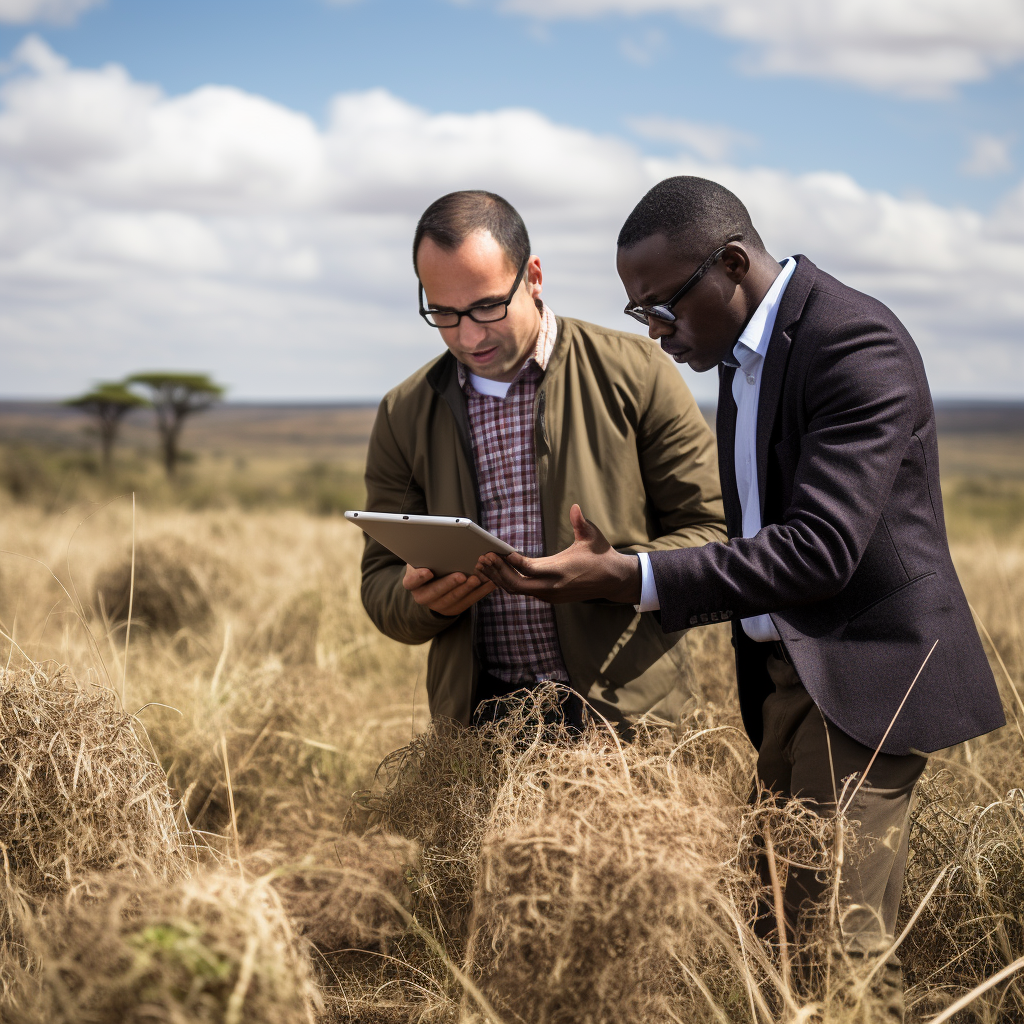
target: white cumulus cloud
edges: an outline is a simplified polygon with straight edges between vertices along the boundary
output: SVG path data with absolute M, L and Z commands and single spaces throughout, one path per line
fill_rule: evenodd
M 772 73 L 799 74 L 846 81 L 870 88 L 920 96 L 944 95 L 960 84 L 986 79 L 996 69 L 1024 59 L 1024 5 L 1018 0 L 767 0 L 499 0 L 500 9 L 542 20 L 664 13 L 674 13 L 751 46 L 750 70 Z
M 961 165 L 961 171 L 965 174 L 977 177 L 988 177 L 1009 172 L 1013 165 L 1010 149 L 1012 138 L 1005 136 L 996 136 L 988 134 L 981 134 L 973 137 L 970 152 L 967 158 Z
M 712 125 L 688 120 L 654 115 L 630 118 L 626 125 L 641 138 L 673 144 L 702 158 L 713 161 L 722 161 L 730 157 L 737 148 L 751 146 L 757 141 L 749 134 L 737 131 L 725 125 Z
M 5 394 L 59 395 L 151 365 L 209 370 L 239 397 L 376 397 L 438 351 L 438 337 L 419 322 L 409 247 L 417 216 L 430 201 L 449 190 L 480 186 L 506 195 L 523 213 L 546 271 L 545 295 L 557 311 L 628 329 L 622 289 L 614 271 L 614 238 L 624 218 L 647 188 L 670 173 L 697 173 L 720 180 L 746 200 L 772 252 L 780 256 L 802 250 L 826 270 L 890 303 L 921 344 L 937 392 L 1020 392 L 1014 376 L 1024 345 L 1024 184 L 991 216 L 867 190 L 843 173 L 793 174 L 768 168 L 739 169 L 728 162 L 732 139 L 686 122 L 640 125 L 649 135 L 672 136 L 688 153 L 671 159 L 653 159 L 625 140 L 555 123 L 529 108 L 465 114 L 430 113 L 382 90 L 338 95 L 324 125 L 261 96 L 210 86 L 176 97 L 134 80 L 122 68 L 75 69 L 36 39 L 19 49 L 19 70 L 0 87 L 0 322 Z M 699 394 L 714 395 L 713 374 L 695 380 Z
M 0 0 L 0 23 L 25 24 L 40 21 L 62 24 L 73 22 L 79 14 L 92 7 L 98 6 L 104 0 Z

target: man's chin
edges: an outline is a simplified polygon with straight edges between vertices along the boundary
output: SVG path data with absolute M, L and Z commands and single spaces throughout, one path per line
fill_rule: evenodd
M 692 354 L 684 353 L 669 353 L 671 358 L 678 364 L 686 365 L 692 370 L 699 373 L 705 372 L 711 369 L 717 364 L 713 363 L 709 363 Z

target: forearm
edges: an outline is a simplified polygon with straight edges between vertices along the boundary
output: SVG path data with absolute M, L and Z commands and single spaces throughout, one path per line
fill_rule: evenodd
M 361 594 L 363 606 L 376 627 L 388 637 L 407 644 L 420 644 L 430 640 L 456 620 L 442 618 L 416 602 L 411 593 L 403 584 L 406 565 L 386 548 L 366 535 L 362 564 Z M 368 449 L 365 478 L 368 510 L 390 512 L 427 512 L 424 496 L 410 469 L 410 460 L 403 451 L 409 447 L 398 442 L 392 429 L 385 400 L 378 411 Z
M 704 623 L 752 616 L 828 599 L 843 589 L 856 565 L 848 549 L 839 541 L 830 546 L 804 530 L 771 525 L 754 537 L 683 550 L 652 552 L 649 557 L 665 631 L 670 631 Z

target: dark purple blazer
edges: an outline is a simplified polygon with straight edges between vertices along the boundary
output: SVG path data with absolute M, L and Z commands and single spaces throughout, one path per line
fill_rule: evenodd
M 736 407 L 732 395 L 733 368 L 721 366 L 717 427 L 720 471 L 730 541 L 694 548 L 650 553 L 666 632 L 731 619 L 733 624 L 740 703 L 746 729 L 756 747 L 762 742 L 762 702 L 774 689 L 765 669 L 764 646 L 749 640 L 737 620 L 768 612 L 804 685 L 825 716 L 856 741 L 877 747 L 935 640 L 939 642 L 881 748 L 889 754 L 937 750 L 1000 727 L 1005 721 L 997 688 L 949 554 L 940 492 L 935 417 L 922 359 L 906 329 L 885 305 L 844 285 L 798 255 L 796 269 L 783 295 L 762 372 L 757 428 L 757 462 L 763 529 L 753 538 L 743 539 L 734 465 Z

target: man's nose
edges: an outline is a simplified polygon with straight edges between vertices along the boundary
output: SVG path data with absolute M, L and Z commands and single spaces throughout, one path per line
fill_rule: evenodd
M 648 330 L 649 336 L 652 340 L 657 341 L 674 333 L 676 326 L 675 322 L 670 322 L 651 316 L 648 322 Z
M 485 326 L 474 321 L 469 316 L 464 316 L 458 326 L 458 339 L 460 347 L 467 351 L 471 351 L 482 344 L 486 339 L 488 330 Z

